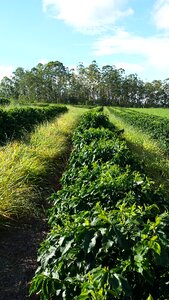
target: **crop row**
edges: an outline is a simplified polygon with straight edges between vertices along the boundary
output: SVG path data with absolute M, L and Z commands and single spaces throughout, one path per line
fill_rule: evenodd
M 115 115 L 123 119 L 129 123 L 129 124 L 137 127 L 146 132 L 154 139 L 158 140 L 163 147 L 164 149 L 169 150 L 169 119 L 160 117 L 160 116 L 151 115 L 144 113 L 138 112 L 133 110 L 127 109 L 121 108 L 123 109 L 109 108 L 109 111 Z
M 155 189 L 154 183 L 144 175 L 142 168 L 133 157 L 121 135 L 113 126 L 103 113 L 89 113 L 84 115 L 73 137 L 73 149 L 67 168 L 62 178 L 62 188 L 50 198 L 54 206 L 50 211 L 49 223 L 52 229 L 41 246 L 38 257 L 39 266 L 31 284 L 31 293 L 38 293 L 42 300 L 52 299 L 63 300 L 88 300 L 135 299 L 140 300 L 149 299 L 169 299 L 168 281 L 169 283 L 168 214 L 166 210 L 167 203 L 161 189 Z
M 2 145 L 7 141 L 20 138 L 24 135 L 25 132 L 27 132 L 31 131 L 34 127 L 36 125 L 41 122 L 52 119 L 54 117 L 60 113 L 66 112 L 68 108 L 61 106 L 49 106 L 47 107 L 36 107 L 12 108 L 8 110 L 6 110 L 0 109 L 0 144 Z
M 11 104 L 9 103 L 11 103 L 9 99 L 3 98 L 1 96 L 0 101 L 0 106 L 7 106 Z

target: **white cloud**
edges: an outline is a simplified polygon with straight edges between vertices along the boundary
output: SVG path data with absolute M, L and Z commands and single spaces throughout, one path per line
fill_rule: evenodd
M 39 63 L 43 64 L 43 65 L 48 63 L 50 61 L 44 58 L 42 58 L 38 61 L 38 65 Z
M 126 71 L 130 73 L 143 73 L 145 70 L 145 66 L 144 66 L 140 64 L 133 63 L 123 62 L 118 62 L 114 65 L 118 68 L 122 68 Z
M 153 14 L 154 21 L 156 25 L 157 28 L 160 29 L 169 30 L 169 0 L 156 0 L 154 7 Z
M 127 55 L 144 59 L 145 63 L 158 69 L 165 69 L 169 68 L 169 38 L 156 36 L 144 37 L 135 35 L 123 30 L 119 30 L 112 36 L 108 37 L 104 37 L 98 40 L 93 46 L 93 51 L 96 56 L 101 56 L 117 54 L 126 56 Z
M 6 76 L 9 77 L 11 76 L 13 71 L 14 71 L 14 67 L 10 66 L 4 66 L 0 65 L 0 80 L 1 82 L 2 78 Z
M 128 0 L 43 0 L 43 10 L 52 14 L 52 16 L 58 19 L 62 20 L 76 29 L 83 32 L 93 32 L 95 33 L 106 28 L 111 25 L 114 24 L 117 19 L 130 15 L 134 12 L 131 8 L 126 8 L 126 4 L 130 1 Z

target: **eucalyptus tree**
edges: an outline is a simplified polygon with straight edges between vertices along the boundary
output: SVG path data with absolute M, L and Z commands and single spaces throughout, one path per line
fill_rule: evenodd
M 45 92 L 45 84 L 43 81 L 43 71 L 44 67 L 43 64 L 38 64 L 37 66 L 32 68 L 30 71 L 26 71 L 25 74 L 24 79 L 25 89 L 25 93 L 23 96 L 23 98 L 30 101 L 31 102 L 38 102 L 45 101 L 46 97 Z M 23 95 L 20 95 L 20 99 L 22 96 Z
M 14 84 L 12 78 L 10 78 L 6 76 L 2 78 L 0 85 L 0 96 L 3 97 L 8 98 L 12 98 L 15 93 L 15 89 Z
M 77 85 L 78 88 L 79 86 L 79 90 L 77 91 L 80 99 L 84 99 L 85 104 L 89 104 L 90 94 L 90 90 L 88 76 L 87 69 L 82 62 L 80 62 L 77 67 L 77 74 L 76 78 L 78 82 Z
M 163 100 L 166 96 L 162 81 L 160 80 L 155 80 L 151 82 L 146 82 L 144 85 L 144 106 L 147 107 L 154 107 L 163 106 Z
M 66 103 L 75 104 L 85 104 L 86 102 L 87 96 L 86 98 L 84 82 L 82 81 L 80 76 L 79 76 L 74 68 L 71 68 L 68 73 L 67 91 Z
M 20 67 L 18 67 L 13 73 L 13 74 L 12 78 L 15 92 L 14 98 L 17 98 L 17 100 L 20 96 L 25 94 L 25 72 L 24 68 Z
M 163 93 L 164 95 L 162 100 L 161 98 L 161 106 L 168 107 L 169 107 L 169 78 L 167 78 L 163 81 L 162 86 L 163 84 Z
M 23 77 L 22 83 L 24 84 L 24 93 L 20 93 L 20 98 L 28 100 L 32 102 L 34 101 L 43 102 L 64 102 L 65 93 L 67 86 L 67 71 L 63 64 L 57 61 L 55 62 L 50 62 L 46 64 L 39 63 L 36 67 L 33 67 L 30 71 L 26 71 Z
M 64 102 L 65 99 L 67 95 L 68 74 L 68 68 L 65 67 L 61 62 L 57 61 L 51 61 L 44 66 L 44 72 L 43 77 L 45 84 L 46 90 L 48 97 L 48 101 L 53 102 Z
M 89 99 L 88 97 L 89 103 L 94 104 L 100 103 L 100 95 L 101 77 L 101 71 L 97 64 L 95 60 L 86 68 L 85 72 L 86 74 L 87 87 L 89 95 Z
M 0 87 L 0 95 L 1 97 L 18 99 L 30 102 L 44 102 L 82 104 L 91 104 L 95 105 L 99 104 L 108 105 L 133 106 L 148 106 L 160 106 L 169 107 L 169 78 L 163 81 L 159 80 L 155 80 L 151 82 L 144 82 L 135 74 L 125 75 L 125 72 L 123 68 L 118 69 L 113 65 L 106 65 L 100 68 L 94 59 L 92 63 L 85 67 L 83 63 L 79 63 L 76 69 L 72 69 L 70 70 L 58 61 L 51 61 L 46 64 L 39 63 L 30 70 L 25 70 L 21 67 L 19 67 L 13 72 L 11 77 L 5 77 L 1 80 Z
M 103 103 L 106 105 L 116 105 L 120 104 L 122 99 L 121 96 L 122 90 L 122 86 L 124 71 L 122 68 L 118 69 L 113 65 L 114 66 L 108 65 L 106 65 L 102 67 L 102 71 L 101 90 L 101 98 L 103 99 Z
M 155 106 L 164 106 L 166 95 L 164 89 L 163 82 L 160 80 L 154 80 L 153 82 L 152 80 L 152 84 L 154 92 L 154 98 Z
M 125 77 L 123 81 L 122 96 L 123 94 L 123 104 L 124 106 L 133 107 L 138 107 L 142 106 L 143 98 L 145 97 L 144 92 L 144 83 L 143 81 L 139 79 L 137 74 L 132 74 L 125 76 Z

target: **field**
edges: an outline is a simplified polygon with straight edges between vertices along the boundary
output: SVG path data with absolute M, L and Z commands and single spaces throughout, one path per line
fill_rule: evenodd
M 130 110 L 132 110 L 145 113 L 148 114 L 158 116 L 165 118 L 169 118 L 169 109 L 167 108 L 140 108 L 142 109 L 138 108 L 140 109 L 136 108 L 130 108 Z
M 29 218 L 42 217 L 42 206 L 45 213 L 49 200 L 51 207 L 48 217 L 49 231 L 38 252 L 38 268 L 31 282 L 30 291 L 32 295 L 38 294 L 41 300 L 52 299 L 68 300 L 72 299 L 85 300 L 137 299 L 139 300 L 168 299 L 169 295 L 168 287 L 169 275 L 168 223 L 169 219 L 168 208 L 169 171 L 168 148 L 168 123 L 167 110 L 157 109 L 129 109 L 109 107 L 88 110 L 69 106 L 68 111 L 52 120 L 37 126 L 35 130 L 21 141 L 13 141 L 3 146 L 0 152 L 0 156 L 2 169 L 0 191 L 1 195 L 0 212 L 1 228 L 9 226 L 15 222 L 20 223 Z M 158 127 L 158 134 L 155 134 Z
M 80 115 L 85 110 L 70 108 L 69 112 L 58 118 L 57 117 L 49 123 L 45 119 L 45 123 L 37 126 L 35 131 L 30 134 L 23 137 L 22 141 L 12 141 L 8 143 L 0 149 L 0 163 L 1 167 L 0 182 L 0 226 L 6 225 L 7 221 L 21 219 L 31 215 L 38 215 L 38 207 L 43 200 L 43 199 L 53 188 L 51 183 L 55 184 L 61 173 L 61 171 L 65 166 L 69 143 L 73 129 Z
M 161 184 L 165 186 L 166 193 L 168 193 L 169 187 L 169 170 L 168 147 L 168 141 L 169 127 L 167 118 L 158 119 L 155 115 L 150 114 L 151 119 L 149 122 L 149 114 L 145 114 L 142 120 L 142 109 L 136 109 L 137 115 L 129 113 L 134 109 L 118 109 L 106 108 L 105 111 L 109 116 L 111 121 L 120 129 L 124 129 L 124 138 L 126 139 L 128 146 L 139 161 L 143 162 L 144 168 L 149 176 L 157 183 L 157 185 Z M 151 110 L 155 112 L 155 109 L 144 109 L 150 113 Z M 156 115 L 158 115 L 158 111 L 165 111 L 161 109 L 156 109 Z M 167 115 L 168 110 L 166 108 L 166 113 Z

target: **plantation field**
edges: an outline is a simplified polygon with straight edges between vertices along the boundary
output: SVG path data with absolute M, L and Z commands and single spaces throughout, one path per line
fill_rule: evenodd
M 128 122 L 127 118 L 123 114 L 123 109 L 118 109 L 105 108 L 105 112 L 109 115 L 110 119 L 120 130 L 124 130 L 123 136 L 126 140 L 128 146 L 139 161 L 142 161 L 145 169 L 148 175 L 153 178 L 157 185 L 161 184 L 165 186 L 166 193 L 168 194 L 169 186 L 169 163 L 168 154 L 166 150 L 165 138 L 163 137 L 160 141 L 157 134 L 157 139 L 153 139 L 151 134 L 145 130 L 146 127 L 144 122 L 142 120 L 142 126 L 136 126 L 135 123 L 135 119 L 133 119 L 133 123 Z M 137 118 L 141 124 L 141 117 L 139 117 L 139 113 L 143 109 L 138 109 L 137 114 Z M 164 131 L 164 135 L 168 132 Z M 128 110 L 124 109 L 125 113 Z M 161 127 L 157 125 L 158 128 Z
M 110 107 L 90 109 L 68 106 L 66 110 L 52 119 L 36 126 L 34 130 L 19 140 L 11 141 L 0 148 L 0 228 L 20 222 L 35 217 L 40 219 L 42 206 L 45 212 L 45 206 L 49 200 L 52 206 L 48 215 L 48 222 L 50 231 L 38 251 L 38 267 L 31 283 L 30 292 L 32 296 L 42 300 L 108 300 L 117 299 L 122 300 L 131 299 L 144 300 L 169 299 L 168 283 L 169 279 L 169 241 L 168 228 L 169 216 L 168 212 L 169 168 L 167 131 L 168 127 L 168 117 L 152 114 L 145 114 L 142 109 L 130 109 Z M 4 293 L 4 299 L 8 299 Z
M 155 115 L 142 113 L 142 110 L 134 110 L 123 108 L 113 108 L 109 107 L 108 110 L 115 116 L 119 118 L 128 124 L 146 133 L 153 139 L 157 141 L 160 145 L 162 149 L 166 150 L 167 153 L 169 150 L 169 119 Z
M 3 145 L 8 142 L 14 140 L 23 138 L 23 137 L 28 135 L 28 133 L 34 129 L 37 124 L 42 123 L 46 121 L 48 121 L 62 113 L 66 112 L 68 107 L 64 106 L 53 105 L 53 106 L 34 107 L 30 106 L 18 107 L 14 107 L 6 109 L 0 109 L 0 145 Z
M 163 118 L 169 118 L 169 108 L 131 108 L 127 110 L 131 110 L 140 112 L 152 115 L 159 116 Z
M 42 205 L 45 197 L 54 186 L 56 181 L 58 185 L 58 179 L 66 163 L 67 158 L 67 154 L 70 150 L 70 139 L 77 121 L 85 109 L 69 107 L 69 111 L 61 116 L 57 117 L 52 121 L 37 126 L 35 131 L 22 141 L 17 141 L 11 142 L 0 148 L 0 220 L 0 226 L 6 226 L 7 222 L 23 219 L 34 215 L 38 216 L 38 207 Z
M 90 112 L 83 117 L 73 136 L 73 149 L 68 163 L 68 167 L 64 173 L 61 182 L 63 188 L 51 196 L 53 207 L 50 211 L 49 222 L 51 230 L 43 243 L 38 253 L 39 266 L 31 284 L 31 293 L 37 293 L 41 300 L 51 299 L 70 300 L 106 300 L 117 299 L 121 300 L 130 299 L 146 300 L 153 299 L 169 299 L 168 285 L 169 275 L 168 222 L 169 218 L 168 211 L 168 202 L 160 188 L 156 188 L 153 181 L 147 177 L 140 163 L 135 158 L 122 137 L 123 132 L 118 130 L 114 126 L 104 114 Z

